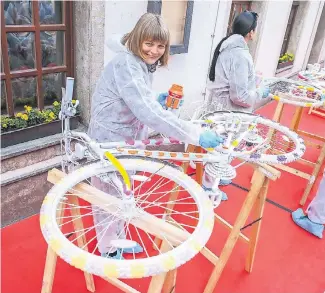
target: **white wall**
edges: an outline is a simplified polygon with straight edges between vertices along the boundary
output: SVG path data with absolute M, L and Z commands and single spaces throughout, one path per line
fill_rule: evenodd
M 263 72 L 264 76 L 273 76 L 275 73 L 279 56 L 281 49 L 289 15 L 291 9 L 292 1 L 268 1 L 264 17 L 264 24 L 259 34 L 259 45 L 257 49 L 256 56 L 255 60 L 256 60 L 255 66 L 257 71 Z
M 188 53 L 171 55 L 169 64 L 167 68 L 160 68 L 155 76 L 153 85 L 154 89 L 161 92 L 168 90 L 172 83 L 176 83 L 184 86 L 184 94 L 185 98 L 184 107 L 185 112 L 191 112 L 193 108 L 200 104 L 194 102 L 203 101 L 205 90 L 211 52 L 214 48 L 212 46 L 212 36 L 214 32 L 215 21 L 217 17 L 219 1 L 199 1 L 194 3 L 189 48 Z
M 127 33 L 132 30 L 138 20 L 147 10 L 147 1 L 133 1 L 135 0 L 126 1 L 105 1 L 105 43 L 106 44 L 108 37 L 112 34 L 123 34 Z M 104 54 L 104 63 L 107 64 L 114 56 L 114 54 L 105 44 Z
M 194 101 L 199 101 L 204 99 L 205 88 L 210 58 L 212 47 L 212 36 L 214 33 L 214 29 L 218 11 L 219 1 L 195 1 L 193 11 L 189 48 L 188 53 L 171 55 L 169 64 L 167 68 L 159 68 L 154 75 L 153 89 L 158 92 L 166 92 L 173 83 L 179 84 L 184 86 L 185 102 L 184 104 L 185 112 L 189 112 L 188 107 L 192 106 Z M 147 1 L 114 1 L 116 2 L 107 1 L 105 4 L 105 43 L 110 34 L 115 33 L 123 34 L 128 32 L 132 29 L 139 17 L 147 11 Z M 105 45 L 105 54 L 104 58 L 106 64 L 115 55 Z M 223 14 L 219 12 L 220 19 L 228 19 Z M 220 2 L 226 4 L 230 2 Z
M 264 24 L 262 30 L 258 33 L 259 43 L 255 59 L 256 70 L 263 72 L 265 76 L 271 76 L 275 75 L 279 56 L 291 8 L 292 1 L 268 1 L 264 17 Z M 289 74 L 298 72 L 300 70 L 305 69 L 306 63 L 308 60 L 320 17 L 321 11 L 325 1 L 309 1 L 306 6 L 303 23 L 295 54 L 294 67 L 284 74 Z
M 192 103 L 204 99 L 210 61 L 214 50 L 221 38 L 225 37 L 231 5 L 231 1 L 219 0 L 203 1 L 195 0 L 194 5 L 188 53 L 172 55 L 167 68 L 159 68 L 154 76 L 153 89 L 158 92 L 166 92 L 173 83 L 184 85 L 185 101 L 184 108 L 192 107 L 198 103 Z M 274 76 L 291 8 L 292 0 L 278 1 L 271 0 L 266 2 L 263 8 L 263 25 L 258 28 L 258 42 L 255 54 L 255 64 L 256 70 L 263 72 L 265 76 Z M 139 17 L 147 11 L 148 0 L 131 1 L 105 1 L 105 43 L 110 34 L 115 33 L 123 34 L 128 32 L 133 28 Z M 302 69 L 306 57 L 310 52 L 308 45 L 313 42 L 315 24 L 320 7 L 325 3 L 318 1 L 310 1 L 306 13 L 306 20 L 303 25 L 293 70 Z M 105 52 L 104 59 L 106 63 L 115 55 L 105 46 Z M 325 52 L 324 44 L 321 54 Z
M 306 12 L 302 31 L 298 45 L 294 62 L 294 67 L 292 70 L 293 72 L 297 71 L 302 70 L 305 65 L 305 61 L 308 61 L 307 55 L 309 56 L 316 32 L 319 21 L 320 16 L 319 11 L 320 13 L 324 3 L 320 1 L 310 1 L 308 7 L 307 14 Z
M 324 60 L 325 62 L 325 39 L 324 39 L 321 51 L 317 62 L 324 62 L 324 68 L 325 68 L 325 64 Z

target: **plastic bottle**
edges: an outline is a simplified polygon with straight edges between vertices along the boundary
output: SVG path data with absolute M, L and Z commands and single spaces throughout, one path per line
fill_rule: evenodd
M 169 94 L 167 98 L 166 99 L 166 106 L 167 110 L 171 111 L 177 115 L 178 113 L 179 115 L 180 106 L 182 105 L 183 101 L 183 87 L 179 85 L 175 84 L 173 84 L 169 90 Z

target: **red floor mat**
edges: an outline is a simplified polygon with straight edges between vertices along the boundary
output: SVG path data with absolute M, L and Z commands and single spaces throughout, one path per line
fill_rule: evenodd
M 325 242 L 311 235 L 295 225 L 291 219 L 290 213 L 267 202 L 265 208 L 260 236 L 253 272 L 249 275 L 244 269 L 247 245 L 239 240 L 236 245 L 233 253 L 217 285 L 215 292 L 249 293 L 286 292 L 304 293 L 323 292 L 325 287 Z M 40 293 L 47 246 L 40 232 L 38 214 L 1 230 L 2 243 L 1 274 L 1 293 Z M 199 255 L 179 269 L 176 288 L 176 292 L 183 293 L 198 293 L 203 291 L 213 267 L 202 255 Z M 276 182 L 272 182 L 267 197 L 272 200 L 290 209 L 296 209 L 306 183 L 304 179 L 282 172 L 281 178 Z M 59 259 L 55 275 L 53 293 L 87 293 L 82 272 L 70 266 Z M 230 199 L 220 205 L 216 212 L 232 224 L 235 220 L 246 193 L 234 186 L 223 187 Z M 216 224 L 212 236 L 207 246 L 219 255 L 229 233 L 221 224 Z M 304 114 L 301 128 L 321 135 L 325 135 L 325 120 L 317 116 Z M 248 166 L 241 166 L 238 170 L 238 175 L 234 182 L 249 188 L 249 183 L 253 170 Z M 96 293 L 121 292 L 103 280 L 95 277 Z M 139 280 L 127 280 L 127 283 L 142 292 L 146 292 L 149 282 L 149 278 Z M 273 103 L 263 108 L 260 112 L 272 118 L 276 104 Z M 288 123 L 293 112 L 290 106 L 285 114 L 284 124 Z M 243 233 L 249 236 L 249 227 Z M 315 151 L 310 151 L 310 155 L 315 157 Z M 313 197 L 316 190 L 314 189 L 309 199 Z M 248 221 L 255 220 L 251 216 Z

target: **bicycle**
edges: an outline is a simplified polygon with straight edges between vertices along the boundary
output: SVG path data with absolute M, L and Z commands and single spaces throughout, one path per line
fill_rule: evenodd
M 325 105 L 325 91 L 321 87 L 314 84 L 312 85 L 302 81 L 297 81 L 289 79 L 283 78 L 270 78 L 265 80 L 265 84 L 269 86 L 271 90 L 271 97 L 275 100 L 286 104 L 290 104 L 296 106 L 310 108 L 317 108 Z
M 206 170 L 214 179 L 213 189 L 216 190 L 220 179 L 233 179 L 236 175 L 236 167 L 229 164 L 236 158 L 262 166 L 267 174 L 267 163 L 285 164 L 299 159 L 305 151 L 304 141 L 295 133 L 277 123 L 259 116 L 245 113 L 215 112 L 193 122 L 216 132 L 225 138 L 224 144 L 214 149 L 206 149 L 204 154 L 187 153 L 140 149 L 138 147 L 157 146 L 164 144 L 179 144 L 178 140 L 165 138 L 134 141 L 98 143 L 90 139 L 87 134 L 69 130 L 69 120 L 75 113 L 76 105 L 72 105 L 73 78 L 67 78 L 66 93 L 62 100 L 62 107 L 60 117 L 64 126 L 62 142 L 65 153 L 64 169 L 67 165 L 79 167 L 81 159 L 87 159 L 83 166 L 66 175 L 57 172 L 50 175 L 61 177 L 46 196 L 41 208 L 40 217 L 41 230 L 46 241 L 55 252 L 68 263 L 80 269 L 102 277 L 127 278 L 138 278 L 156 275 L 177 268 L 191 259 L 205 246 L 211 235 L 214 224 L 214 210 L 218 205 L 219 197 L 212 203 L 201 186 L 170 161 L 190 162 L 188 161 L 206 162 Z M 121 249 L 121 259 L 106 258 L 99 255 L 98 246 L 110 226 L 122 222 L 117 238 L 110 241 L 111 248 Z M 95 181 L 114 189 L 115 196 L 93 187 Z M 122 252 L 134 248 L 137 242 L 145 249 L 141 254 L 132 253 L 127 256 Z M 158 247 L 152 237 L 159 237 L 166 245 Z M 103 219 L 101 223 L 94 223 L 93 215 L 101 215 Z M 87 227 L 76 229 L 75 223 L 82 220 Z M 103 230 L 95 232 L 99 225 L 104 226 Z M 79 248 L 79 243 L 85 243 Z M 78 141 L 74 146 L 73 141 Z

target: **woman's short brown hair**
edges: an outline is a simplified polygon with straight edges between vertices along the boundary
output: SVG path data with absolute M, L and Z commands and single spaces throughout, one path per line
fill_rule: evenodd
M 125 35 L 122 39 L 122 44 L 126 46 L 132 53 L 144 59 L 145 59 L 144 55 L 142 51 L 142 46 L 143 42 L 148 41 L 157 41 L 165 44 L 166 48 L 164 53 L 159 60 L 159 66 L 166 66 L 168 63 L 170 47 L 170 36 L 169 31 L 167 27 L 162 20 L 161 16 L 150 13 L 145 13 L 147 14 L 142 15 L 135 26 L 131 32 Z

